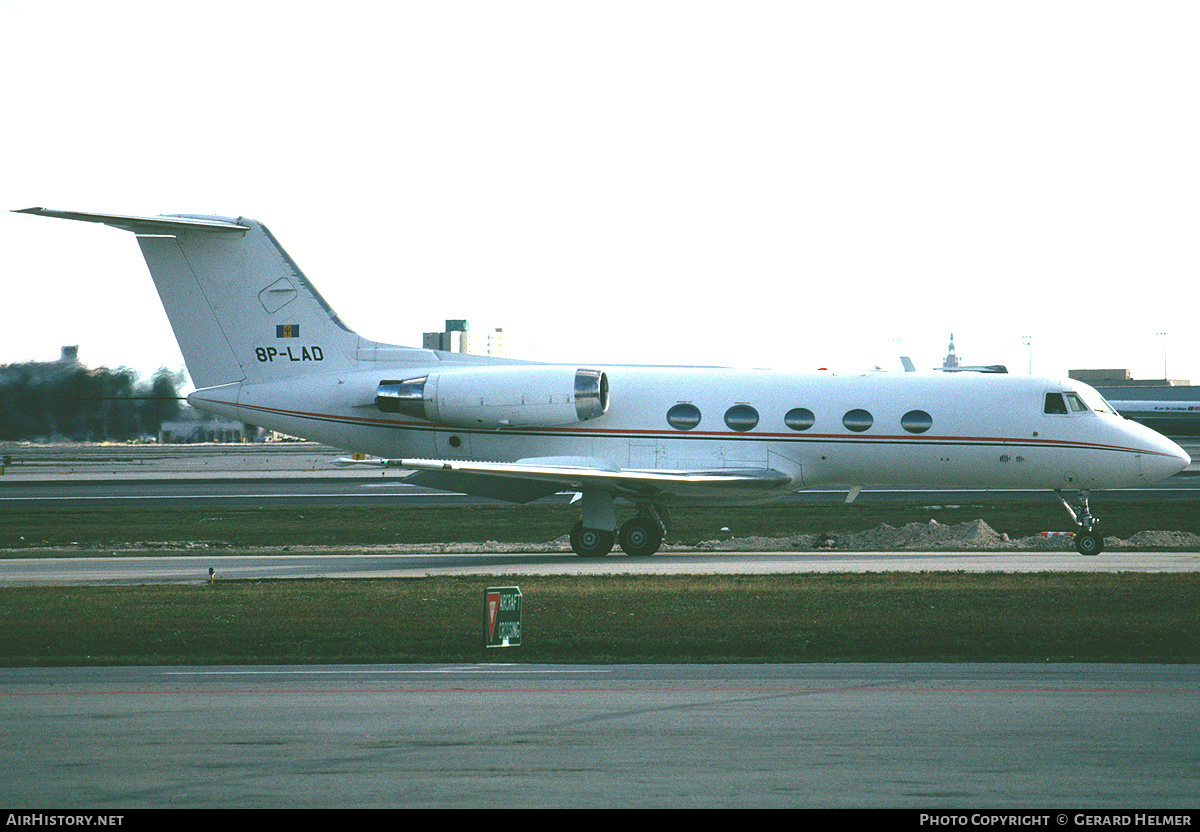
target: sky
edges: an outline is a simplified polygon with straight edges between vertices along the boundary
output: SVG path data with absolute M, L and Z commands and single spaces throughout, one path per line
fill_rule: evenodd
M 922 368 L 940 365 L 952 332 L 962 360 L 1055 377 L 1073 368 L 1131 368 L 1138 377 L 1200 378 L 1200 330 L 1195 326 L 1200 265 L 1200 6 L 1192 2 L 746 2 L 568 2 L 238 2 L 0 0 L 0 210 L 0 363 L 54 359 L 70 343 L 90 366 L 179 369 L 184 365 L 132 234 L 105 227 L 8 213 L 27 206 L 136 215 L 194 213 L 251 217 L 266 224 L 348 325 L 373 340 L 411 345 L 450 318 L 467 318 L 475 331 L 503 326 L 518 357 L 561 362 L 696 364 L 768 367 L 789 371 L 899 369 L 902 354 Z

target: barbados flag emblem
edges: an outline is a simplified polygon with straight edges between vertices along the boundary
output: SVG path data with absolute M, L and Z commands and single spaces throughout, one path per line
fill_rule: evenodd
M 276 326 L 276 338 L 300 338 L 300 328 L 299 324 L 280 324 Z

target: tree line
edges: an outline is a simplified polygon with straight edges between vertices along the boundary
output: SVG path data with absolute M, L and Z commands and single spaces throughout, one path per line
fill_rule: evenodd
M 105 367 L 90 369 L 73 362 L 31 363 L 0 365 L 0 441 L 67 439 L 77 441 L 123 441 L 157 435 L 162 422 L 178 418 L 181 410 L 180 391 L 184 381 L 183 373 L 160 368 L 149 381 L 141 379 L 135 371 L 124 367 L 113 370 Z

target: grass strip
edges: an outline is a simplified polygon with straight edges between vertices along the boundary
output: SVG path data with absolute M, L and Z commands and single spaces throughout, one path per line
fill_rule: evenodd
M 235 581 L 211 585 L 108 587 L 21 587 L 0 589 L 0 665 L 382 663 L 486 661 L 559 663 L 654 662 L 973 661 L 984 662 L 1200 662 L 1200 575 L 1056 573 L 1020 574 L 886 573 L 836 575 L 532 577 L 492 580 L 475 577 L 365 580 Z M 485 587 L 516 582 L 523 591 L 523 646 L 505 649 L 483 649 Z
M 34 508 L 0 508 L 0 557 L 20 557 L 24 548 L 48 546 L 117 547 L 133 542 L 198 542 L 227 547 L 274 547 L 300 545 L 344 546 L 477 541 L 544 542 L 564 536 L 580 510 L 561 504 L 540 503 L 520 506 L 486 505 L 427 507 L 392 506 L 344 508 L 326 507 L 173 507 L 167 512 L 134 507 L 86 508 L 48 504 Z M 886 524 L 897 526 L 934 519 L 949 525 L 980 519 L 1014 539 L 1049 530 L 1074 530 L 1064 511 L 1051 494 L 1043 503 L 986 501 L 956 506 L 937 506 L 926 502 L 872 503 L 866 497 L 851 505 L 819 503 L 787 503 L 758 506 L 675 510 L 669 542 L 686 544 L 748 536 L 783 537 L 796 534 L 850 534 Z M 1125 538 L 1144 530 L 1200 531 L 1200 513 L 1178 502 L 1093 500 L 1093 508 L 1102 517 L 1101 532 Z

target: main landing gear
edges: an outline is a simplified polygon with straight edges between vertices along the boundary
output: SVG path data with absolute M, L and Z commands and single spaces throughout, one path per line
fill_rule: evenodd
M 1074 537 L 1075 548 L 1082 555 L 1088 556 L 1100 554 L 1105 546 L 1103 536 L 1093 529 L 1098 520 L 1091 515 L 1088 502 L 1089 492 L 1085 490 L 1077 491 L 1077 504 L 1073 507 L 1063 495 L 1061 491 L 1057 490 L 1055 492 L 1070 516 L 1079 528 Z
M 660 548 L 664 535 L 664 530 L 660 522 L 656 518 L 639 516 L 630 519 L 623 523 L 618 534 L 618 541 L 621 549 L 631 556 L 647 556 L 652 555 Z
M 648 503 L 637 503 L 638 515 L 624 522 L 617 531 L 611 494 L 591 498 L 585 491 L 583 516 L 570 531 L 571 548 L 580 557 L 601 557 L 610 553 L 615 541 L 626 554 L 633 556 L 648 556 L 654 554 L 661 545 L 667 527 L 661 517 L 666 514 L 665 507 L 657 507 Z

